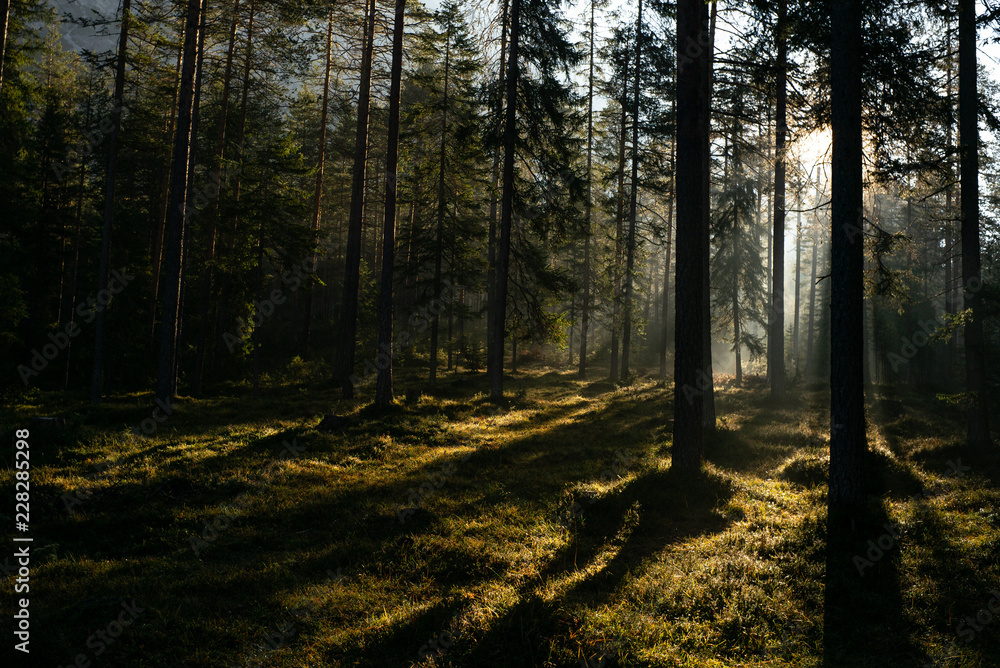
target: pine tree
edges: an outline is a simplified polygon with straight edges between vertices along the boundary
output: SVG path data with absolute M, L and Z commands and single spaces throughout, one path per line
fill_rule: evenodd
M 706 274 L 708 266 L 709 169 L 709 137 L 711 41 L 708 31 L 707 5 L 697 0 L 679 0 L 677 7 L 677 248 L 674 419 L 672 466 L 683 472 L 700 470 L 703 454 L 706 387 L 711 387 L 711 368 L 704 370 L 706 330 L 711 325 L 706 319 Z
M 112 102 L 112 112 L 111 128 L 109 133 L 107 165 L 105 177 L 105 191 L 98 291 L 106 291 L 108 287 L 110 264 L 111 242 L 113 227 L 118 160 L 119 138 L 124 100 L 124 88 L 131 4 L 131 0 L 123 0 L 121 11 L 121 26 L 115 73 L 115 84 Z M 90 398 L 92 403 L 100 403 L 103 389 L 104 360 L 106 348 L 107 324 L 107 310 L 101 309 L 96 314 L 92 386 Z
M 405 9 L 405 0 L 396 0 L 393 36 L 391 82 L 389 106 L 387 165 L 387 177 L 384 213 L 382 269 L 378 321 L 378 351 L 387 356 L 388 360 L 378 373 L 375 401 L 376 407 L 385 408 L 393 402 L 392 370 L 393 348 L 393 294 L 398 156 L 400 107 Z
M 862 89 L 861 85 L 862 19 L 862 2 L 858 0 L 835 0 L 832 6 L 831 45 L 832 199 L 831 350 L 831 417 L 829 505 L 830 521 L 834 526 L 853 523 L 864 505 L 864 460 L 867 449 L 862 369 L 864 234 L 862 167 Z
M 188 213 L 186 208 L 189 164 L 192 139 L 191 134 L 191 123 L 195 100 L 197 47 L 202 26 L 202 6 L 199 0 L 189 0 L 186 19 L 184 57 L 178 107 L 178 120 L 174 142 L 174 153 L 171 171 L 171 191 L 169 213 L 164 303 L 157 371 L 156 396 L 158 401 L 169 406 L 176 391 L 176 366 L 178 323 L 180 317 L 182 262 L 184 250 L 184 239 Z
M 972 403 L 968 411 L 967 440 L 970 445 L 984 447 L 992 444 L 987 405 L 986 366 L 980 290 L 982 285 L 980 250 L 979 180 L 979 143 L 978 139 L 979 101 L 977 78 L 977 43 L 975 2 L 962 0 L 959 5 L 959 130 L 961 145 L 961 218 L 962 276 L 964 305 L 972 314 L 965 328 L 966 378 L 968 392 L 972 395 Z

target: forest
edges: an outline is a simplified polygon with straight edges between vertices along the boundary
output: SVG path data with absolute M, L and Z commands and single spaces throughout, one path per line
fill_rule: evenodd
M 963 668 L 1000 666 L 1000 136 L 1000 5 L 991 0 L 339 0 L 0 0 L 0 412 L 8 549 L 2 565 L 12 665 L 75 667 L 537 666 L 551 668 L 853 666 Z

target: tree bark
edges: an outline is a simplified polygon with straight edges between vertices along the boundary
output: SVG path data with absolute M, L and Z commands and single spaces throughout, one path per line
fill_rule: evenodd
M 404 30 L 405 0 L 396 0 L 393 37 L 388 129 L 388 139 L 386 165 L 387 169 L 383 231 L 380 302 L 378 316 L 378 332 L 379 344 L 376 353 L 376 364 L 379 368 L 376 385 L 375 406 L 379 408 L 387 408 L 393 401 L 392 369 L 393 349 L 392 344 L 393 322 L 393 290 L 396 206 L 401 80 Z M 383 354 L 387 359 L 384 366 L 381 362 Z
M 163 138 L 164 149 L 164 162 L 167 166 L 163 173 L 158 200 L 159 210 L 151 242 L 152 254 L 152 273 L 150 302 L 152 306 L 149 312 L 148 330 L 150 337 L 150 352 L 155 346 L 156 304 L 159 298 L 162 269 L 164 234 L 167 222 L 170 194 L 170 181 L 171 171 L 169 167 L 173 159 L 173 140 L 177 119 L 178 100 L 184 49 L 183 40 L 177 51 L 171 107 Z
M 451 27 L 449 24 L 446 32 L 444 82 L 442 106 L 442 125 L 439 152 L 438 198 L 435 240 L 435 257 L 433 290 L 435 299 L 441 292 L 444 221 L 447 209 L 446 186 L 445 182 L 450 72 L 450 49 Z M 433 313 L 431 329 L 429 383 L 436 383 L 438 362 L 439 313 Z
M 624 178 L 626 163 L 627 105 L 627 92 L 623 83 L 621 107 L 618 167 L 617 199 L 615 249 L 613 277 L 614 281 L 612 327 L 610 347 L 610 362 L 609 377 L 612 382 L 618 381 L 620 377 L 619 334 L 621 330 L 621 301 L 622 283 L 621 266 L 623 250 L 625 204 Z M 628 81 L 628 64 L 626 62 L 623 82 Z
M 862 361 L 863 349 L 863 306 L 864 228 L 862 165 L 862 110 L 861 95 L 862 13 L 861 0 L 833 0 L 831 26 L 832 194 L 831 345 L 831 417 L 829 507 L 830 522 L 835 527 L 854 525 L 864 506 L 864 460 L 867 449 Z
M 668 329 L 668 324 L 670 280 L 670 263 L 672 247 L 673 221 L 673 210 L 676 197 L 676 134 L 671 147 L 670 170 L 673 181 L 673 185 L 671 199 L 675 201 L 668 200 L 667 217 L 666 250 L 664 261 L 664 269 L 661 316 L 661 334 L 659 346 L 659 357 L 660 363 L 659 376 L 660 380 L 665 380 L 667 376 L 667 355 L 669 334 Z M 672 103 L 673 111 L 676 112 L 676 100 Z
M 801 266 L 802 226 L 802 214 L 801 210 L 802 206 L 801 195 L 798 198 L 798 206 L 796 230 L 796 245 L 795 278 L 794 313 L 793 338 L 792 345 L 796 377 L 799 371 L 799 357 L 800 303 Z
M 704 405 L 702 413 L 702 426 L 707 435 L 711 435 L 716 429 L 716 413 L 714 395 L 714 372 L 712 356 L 712 326 L 710 280 L 711 233 L 710 224 L 711 200 L 711 150 L 707 147 L 702 153 L 702 167 L 704 186 L 702 193 L 702 229 L 700 233 L 701 281 L 702 298 L 701 302 L 702 314 L 702 368 L 705 387 L 700 397 Z M 707 60 L 703 66 L 706 70 L 704 76 L 707 84 L 702 91 L 705 113 L 701 120 L 704 126 L 700 132 L 710 143 L 711 121 L 711 106 L 713 82 L 716 26 L 719 2 L 712 2 Z
M 113 225 L 119 142 L 124 93 L 124 85 L 131 0 L 123 0 L 121 15 L 121 27 L 117 57 L 112 113 L 112 122 L 109 137 L 103 216 L 101 251 L 99 263 L 99 284 L 98 295 L 107 294 L 109 280 L 111 244 Z M 97 309 L 95 324 L 95 337 L 92 380 L 90 398 L 92 403 L 100 403 L 102 399 L 107 332 L 107 308 Z M 4 33 L 6 33 L 6 12 Z
M 344 399 L 352 399 L 354 395 L 353 373 L 355 360 L 363 218 L 365 203 L 366 169 L 368 145 L 368 137 L 376 0 L 370 0 L 368 5 L 366 33 L 363 46 L 354 156 L 352 174 L 352 188 L 348 236 L 345 260 L 345 274 L 336 370 Z
M 959 128 L 961 147 L 961 218 L 962 272 L 964 307 L 972 311 L 964 329 L 967 392 L 972 395 L 967 417 L 967 440 L 970 446 L 989 446 L 992 442 L 989 422 L 987 400 L 985 345 L 980 298 L 982 280 L 980 275 L 981 267 L 978 172 L 979 168 L 977 54 L 976 10 L 974 0 L 961 0 L 959 4 Z
M 503 400 L 503 359 L 508 288 L 508 277 L 512 226 L 517 129 L 516 125 L 517 119 L 516 109 L 519 74 L 519 64 L 520 14 L 521 0 L 511 0 L 510 48 L 507 69 L 507 88 L 506 113 L 504 132 L 504 156 L 502 201 L 497 253 L 496 276 L 493 328 L 494 358 L 491 367 L 491 398 L 495 401 Z
M 705 403 L 703 399 L 706 372 L 704 368 L 705 328 L 711 324 L 705 321 L 705 271 L 707 262 L 706 241 L 709 193 L 707 166 L 709 146 L 710 54 L 711 41 L 708 31 L 707 5 L 700 0 L 678 0 L 677 13 L 678 74 L 677 79 L 677 245 L 675 301 L 675 361 L 674 424 L 672 464 L 678 471 L 689 473 L 700 469 L 703 455 Z
M 487 290 L 486 337 L 487 359 L 487 375 L 492 378 L 494 372 L 493 367 L 496 357 L 493 348 L 495 342 L 493 336 L 494 326 L 493 321 L 495 314 L 492 306 L 495 302 L 496 273 L 498 195 L 500 172 L 500 160 L 501 150 L 499 145 L 494 152 L 490 183 L 491 187 L 488 240 Z M 503 95 L 505 79 L 509 0 L 504 0 L 501 21 L 501 46 L 498 73 L 497 96 L 495 112 L 499 120 L 503 113 Z
M 3 15 L 3 28 L 0 34 L 0 93 L 2 93 L 4 63 L 5 57 L 5 51 L 8 28 L 10 4 L 9 0 L 0 0 L 0 11 Z
M 816 364 L 813 358 L 814 348 L 817 273 L 819 238 L 819 229 L 816 218 L 819 217 L 814 214 L 814 226 L 812 244 L 811 277 L 810 282 L 809 315 L 807 341 L 807 349 L 806 372 L 808 376 L 814 375 L 816 368 Z
M 589 334 L 590 303 L 591 255 L 592 217 L 593 113 L 594 72 L 595 32 L 595 0 L 591 0 L 590 8 L 589 37 L 588 111 L 587 142 L 587 186 L 584 215 L 585 219 L 584 244 L 583 290 L 581 312 L 581 327 L 578 378 L 586 379 L 588 332 Z
M 626 274 L 624 308 L 622 328 L 622 345 L 621 376 L 622 380 L 627 380 L 630 373 L 631 326 L 633 302 L 634 263 L 636 239 L 638 187 L 638 167 L 641 71 L 642 1 L 639 0 L 636 24 L 636 42 L 635 69 L 633 77 L 633 115 L 629 226 L 628 238 L 626 248 Z
M 236 150 L 238 163 L 232 186 L 232 201 L 233 213 L 225 255 L 225 263 L 216 322 L 216 342 L 213 362 L 217 377 L 221 369 L 221 363 L 223 358 L 224 336 L 226 330 L 230 298 L 235 268 L 231 263 L 235 253 L 240 222 L 240 201 L 242 190 L 242 174 L 243 170 L 247 121 L 256 11 L 254 0 L 250 0 L 247 28 L 246 51 L 244 55 L 243 74 L 243 85 L 241 96 L 239 118 L 237 122 Z
M 170 205 L 168 210 L 166 270 L 160 343 L 156 388 L 156 397 L 159 402 L 169 405 L 176 391 L 175 361 L 177 350 L 177 326 L 179 317 L 184 231 L 188 216 L 185 204 L 188 184 L 188 167 L 192 139 L 191 134 L 196 72 L 197 48 L 201 26 L 201 0 L 188 0 L 182 76 L 178 107 L 178 118 L 174 141 L 174 152 L 172 166 Z
M 318 151 L 318 162 L 312 221 L 312 267 L 314 271 L 308 278 L 304 298 L 304 318 L 302 342 L 303 359 L 308 359 L 313 315 L 313 304 L 315 284 L 315 271 L 318 260 L 316 249 L 319 242 L 319 231 L 322 214 L 322 206 L 326 156 L 330 80 L 332 61 L 332 37 L 335 12 L 331 9 L 328 20 L 325 55 L 324 78 Z
M 201 393 L 204 374 L 204 368 L 211 328 L 211 300 L 218 227 L 219 202 L 222 192 L 222 172 L 225 155 L 225 143 L 234 56 L 240 4 L 240 0 L 235 0 L 233 10 L 223 81 L 223 87 L 219 122 L 216 133 L 215 154 L 215 162 L 210 179 L 216 189 L 216 195 L 212 200 L 209 215 L 210 225 L 205 265 L 203 269 L 201 299 L 199 318 L 199 330 L 197 335 L 195 369 L 192 381 L 192 391 L 196 395 Z
M 189 245 L 190 229 L 190 219 L 197 211 L 194 189 L 192 185 L 194 180 L 198 146 L 198 137 L 200 122 L 200 106 L 205 48 L 205 30 L 203 25 L 199 30 L 194 90 L 193 95 L 190 135 L 190 145 L 184 209 L 186 214 L 182 243 L 180 286 L 177 313 L 176 336 L 179 341 L 183 333 L 187 274 L 190 251 Z M 176 379 L 179 375 L 180 355 L 174 354 L 174 374 Z M 201 9 L 202 22 L 208 14 L 208 0 L 202 0 Z
M 786 22 L 787 0 L 780 0 L 778 8 L 778 15 L 775 29 L 777 47 L 776 78 L 776 131 L 774 187 L 774 207 L 772 257 L 772 296 L 769 314 L 768 347 L 768 374 L 772 396 L 783 396 L 785 389 L 784 351 L 784 234 L 785 212 L 785 185 L 786 167 L 785 162 L 787 87 L 787 55 Z

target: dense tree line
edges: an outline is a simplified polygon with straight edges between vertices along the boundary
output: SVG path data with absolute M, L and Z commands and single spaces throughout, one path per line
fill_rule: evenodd
M 597 0 L 567 8 L 547 0 L 447 1 L 432 10 L 413 2 L 290 3 L 123 0 L 115 16 L 75 19 L 109 33 L 107 51 L 72 53 L 59 40 L 59 16 L 40 0 L 5 2 L 0 85 L 0 255 L 0 345 L 9 392 L 36 387 L 88 391 L 97 403 L 111 390 L 154 390 L 159 402 L 245 382 L 256 394 L 276 375 L 335 382 L 344 396 L 393 402 L 393 369 L 429 385 L 453 370 L 488 373 L 493 400 L 503 400 L 503 378 L 526 357 L 623 382 L 656 368 L 675 382 L 674 463 L 696 470 L 716 421 L 713 390 L 725 370 L 739 386 L 748 374 L 765 374 L 775 396 L 794 383 L 829 379 L 831 390 L 831 505 L 849 510 L 860 502 L 866 439 L 864 388 L 907 387 L 934 392 L 968 413 L 968 442 L 990 444 L 1000 353 L 997 221 L 1000 202 L 993 141 L 999 130 L 995 82 L 976 60 L 981 31 L 996 27 L 996 15 L 977 16 L 974 3 L 863 0 L 709 3 L 693 0 L 610 8 Z

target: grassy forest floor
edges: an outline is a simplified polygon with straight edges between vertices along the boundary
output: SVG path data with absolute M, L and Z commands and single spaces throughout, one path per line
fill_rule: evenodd
M 857 566 L 828 573 L 824 526 L 828 417 L 823 386 L 794 386 L 786 402 L 774 403 L 760 381 L 717 390 L 719 424 L 702 477 L 680 480 L 670 474 L 671 390 L 647 377 L 621 388 L 604 381 L 578 381 L 571 372 L 535 367 L 511 377 L 509 406 L 500 410 L 487 400 L 485 378 L 448 375 L 435 390 L 380 417 L 360 403 L 337 402 L 334 388 L 289 384 L 270 388 L 258 403 L 241 389 L 227 397 L 177 400 L 175 411 L 146 436 L 138 427 L 151 415 L 151 395 L 117 395 L 98 407 L 57 394 L 34 393 L 29 404 L 5 409 L 0 424 L 6 434 L 41 415 L 67 415 L 70 425 L 32 429 L 32 655 L 43 665 L 70 665 L 82 654 L 94 667 L 263 666 L 999 666 L 1000 614 L 1000 586 L 1000 457 L 962 447 L 963 422 L 954 409 L 933 400 L 877 394 L 869 406 L 871 499 L 888 527 L 872 525 Z M 331 409 L 347 419 L 330 434 L 315 427 Z M 12 456 L 1 474 L 7 489 L 13 488 Z

